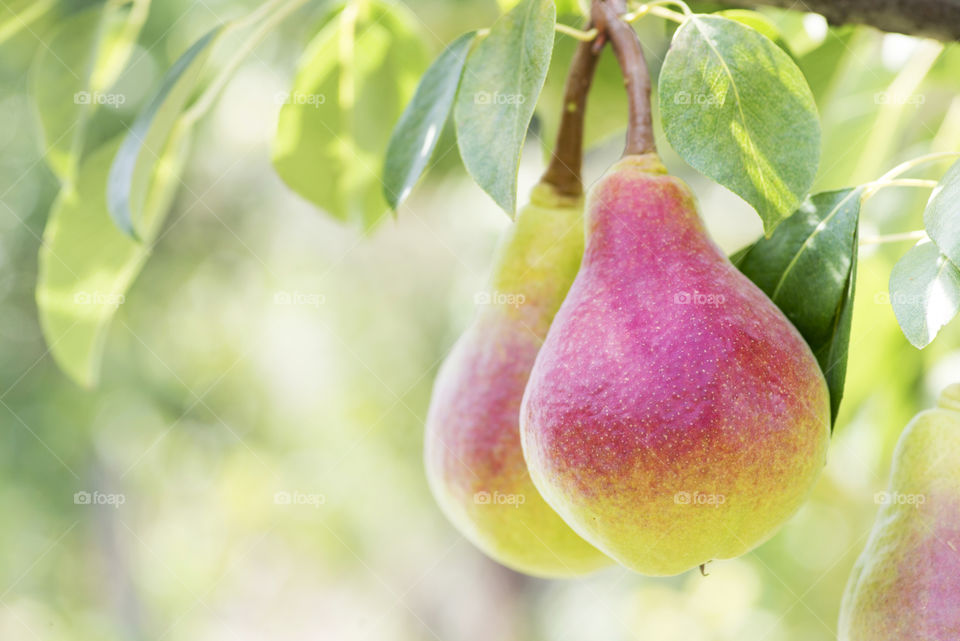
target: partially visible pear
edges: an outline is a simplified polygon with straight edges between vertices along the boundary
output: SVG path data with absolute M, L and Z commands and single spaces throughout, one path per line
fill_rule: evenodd
M 536 576 L 557 577 L 584 574 L 612 562 L 575 534 L 543 500 L 531 482 L 522 454 L 519 433 L 519 408 L 529 373 L 550 324 L 577 271 L 583 251 L 582 197 L 564 197 L 544 182 L 534 189 L 530 204 L 521 210 L 499 247 L 490 292 L 479 296 L 482 306 L 474 322 L 460 338 L 441 369 L 436 380 L 426 426 L 425 455 L 428 480 L 438 502 L 455 526 L 484 553 L 510 568 Z
M 937 408 L 921 412 L 907 425 L 895 448 L 889 492 L 877 495 L 882 504 L 867 543 L 851 574 L 841 606 L 838 637 L 843 641 L 956 641 L 960 638 L 960 384 L 953 384 L 942 391 Z
M 669 176 L 655 153 L 624 156 L 591 189 L 587 201 L 587 243 L 581 269 L 550 329 L 530 377 L 521 412 L 521 440 L 532 479 L 546 500 L 581 536 L 621 564 L 647 575 L 674 575 L 709 561 L 741 555 L 769 538 L 799 508 L 824 465 L 830 424 L 828 390 L 816 359 L 799 333 L 766 295 L 732 265 L 706 233 L 690 189 L 679 179 Z

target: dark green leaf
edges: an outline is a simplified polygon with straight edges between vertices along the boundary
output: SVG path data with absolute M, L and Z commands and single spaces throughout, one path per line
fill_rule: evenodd
M 842 395 L 854 289 L 856 253 L 856 236 L 862 190 L 857 188 L 820 193 L 807 198 L 796 212 L 779 225 L 769 238 L 762 238 L 753 245 L 734 255 L 737 267 L 763 290 L 795 326 L 810 346 L 827 378 L 834 419 Z
M 136 236 L 135 225 L 141 216 L 148 190 L 161 150 L 165 149 L 182 111 L 195 91 L 201 79 L 201 72 L 210 52 L 210 46 L 222 29 L 217 26 L 195 42 L 174 64 L 165 75 L 160 87 L 137 118 L 120 147 L 111 167 L 107 185 L 107 202 L 111 216 L 119 229 L 130 236 Z
M 760 33 L 736 21 L 716 16 L 694 15 L 679 28 L 662 67 L 659 81 L 660 109 L 666 135 L 671 145 L 690 165 L 741 196 L 759 212 L 768 236 L 781 220 L 791 214 L 812 185 L 819 161 L 820 127 L 814 100 L 803 76 L 789 55 Z
M 751 244 L 744 247 L 730 255 L 729 259 L 733 265 L 739 269 L 740 266 L 743 260 L 753 247 L 755 244 Z
M 362 5 L 349 4 L 325 26 L 310 44 L 301 59 L 293 86 L 280 113 L 277 132 L 273 146 L 273 163 L 278 174 L 294 191 L 337 218 L 355 222 L 368 230 L 381 220 L 389 206 L 384 198 L 380 172 L 392 129 L 412 95 L 427 60 L 421 38 L 415 27 L 414 18 L 400 5 L 375 0 Z
M 835 424 L 844 390 L 853 312 L 858 260 L 859 230 L 854 232 L 852 258 L 847 285 L 836 315 L 834 329 L 829 339 L 815 354 L 826 379 L 830 395 L 832 424 Z
M 892 271 L 889 284 L 891 305 L 901 329 L 911 344 L 920 349 L 929 344 L 944 325 L 954 318 L 960 309 L 960 270 L 931 242 L 922 242 L 911 249 L 897 262 Z
M 467 61 L 455 109 L 455 120 L 460 154 L 471 177 L 511 216 L 516 206 L 517 176 L 523 142 L 548 70 L 554 39 L 555 9 L 552 0 L 525 0 L 494 24 L 490 32 L 474 49 Z
M 960 160 L 952 165 L 940 181 L 928 202 L 924 215 L 924 222 L 927 233 L 940 249 L 956 266 L 960 266 Z
M 396 209 L 407 196 L 427 166 L 453 105 L 466 57 L 477 33 L 471 32 L 461 36 L 448 46 L 424 74 L 413 98 L 404 111 L 392 134 L 387 150 L 383 176 L 383 193 L 391 208 Z

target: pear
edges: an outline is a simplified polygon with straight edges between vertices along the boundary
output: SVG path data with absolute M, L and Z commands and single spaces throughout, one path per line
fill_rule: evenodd
M 763 292 L 737 270 L 707 235 L 689 187 L 666 171 L 655 153 L 625 155 L 591 188 L 587 201 L 585 253 L 581 268 L 550 329 L 530 376 L 521 411 L 521 439 L 531 478 L 543 497 L 582 538 L 625 566 L 646 575 L 674 575 L 716 559 L 737 557 L 769 538 L 801 505 L 825 462 L 830 422 L 828 391 L 816 359 L 799 333 Z
M 530 370 L 551 322 L 576 273 L 583 251 L 583 198 L 562 196 L 546 182 L 534 188 L 530 204 L 521 210 L 499 247 L 490 292 L 477 296 L 481 306 L 476 319 L 457 342 L 439 372 L 433 391 L 426 427 L 425 456 L 427 475 L 434 497 L 453 524 L 482 551 L 505 566 L 534 576 L 557 577 L 584 574 L 612 562 L 575 534 L 544 501 L 531 482 L 522 454 L 519 431 L 519 408 Z
M 881 507 L 865 548 L 851 574 L 841 606 L 838 637 L 843 641 L 953 641 L 960 639 L 960 384 L 953 384 L 942 391 L 937 408 L 921 412 L 907 425 L 895 449 L 889 492 L 876 495 Z

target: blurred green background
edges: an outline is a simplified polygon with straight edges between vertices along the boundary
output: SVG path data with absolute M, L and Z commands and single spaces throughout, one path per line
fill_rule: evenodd
M 19 24 L 15 13 L 30 3 L 0 3 L 0 137 L 0 639 L 335 640 L 770 641 L 833 640 L 840 595 L 876 512 L 875 493 L 885 489 L 892 448 L 904 424 L 948 383 L 960 380 L 960 322 L 950 326 L 923 352 L 911 348 L 897 327 L 886 292 L 890 269 L 911 243 L 862 246 L 846 395 L 825 471 L 807 505 L 770 541 L 742 559 L 710 563 L 706 579 L 695 572 L 669 579 L 648 579 L 617 568 L 572 581 L 541 581 L 515 574 L 484 558 L 447 523 L 429 495 L 421 464 L 422 432 L 432 381 L 440 362 L 473 313 L 473 295 L 483 289 L 494 244 L 509 220 L 464 174 L 448 135 L 434 158 L 437 165 L 399 213 L 368 235 L 335 222 L 291 193 L 271 169 L 269 148 L 280 106 L 275 96 L 289 88 L 297 57 L 318 26 L 326 7 L 303 11 L 270 36 L 243 64 L 198 132 L 182 187 L 148 264 L 121 307 L 109 335 L 102 384 L 83 391 L 58 371 L 40 332 L 34 295 L 40 237 L 59 184 L 46 166 L 27 71 L 64 14 L 61 7 Z M 862 182 L 917 154 L 960 148 L 959 48 L 866 29 L 829 29 L 815 16 L 767 10 L 814 88 L 825 131 L 818 190 Z M 154 4 L 130 66 L 118 83 L 127 99 L 114 116 L 129 123 L 166 67 L 207 28 L 255 8 L 255 2 L 163 0 Z M 686 168 L 659 137 L 666 165 L 693 186 L 712 234 L 731 253 L 760 234 L 760 219 L 738 198 Z M 460 32 L 492 24 L 500 10 L 494 0 L 416 0 L 408 6 L 419 18 L 424 43 L 433 55 Z M 625 110 L 608 51 L 588 116 L 597 144 L 586 157 L 588 184 L 619 155 Z M 920 229 L 925 190 L 888 188 L 865 205 L 861 237 Z M 539 132 L 550 131 L 570 43 L 562 41 L 521 167 L 521 200 L 544 168 Z M 650 18 L 639 25 L 654 73 L 670 38 L 662 21 Z M 942 163 L 912 175 L 938 178 Z

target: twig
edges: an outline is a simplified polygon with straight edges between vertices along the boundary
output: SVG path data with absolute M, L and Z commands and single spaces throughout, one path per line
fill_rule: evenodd
M 610 41 L 624 77 L 626 91 L 628 98 L 628 119 L 627 138 L 623 156 L 655 152 L 650 102 L 651 83 L 643 52 L 638 38 L 632 27 L 620 17 L 627 12 L 623 0 L 594 0 L 592 7 L 592 17 L 600 34 L 594 44 L 596 52 L 601 49 L 606 40 Z
M 558 193 L 571 196 L 579 196 L 583 191 L 581 174 L 584 121 L 585 108 L 589 91 L 599 58 L 599 50 L 595 50 L 593 42 L 581 42 L 576 48 L 567 76 L 564 93 L 561 118 L 556 143 L 549 166 L 541 178 L 541 182 L 552 185 Z

